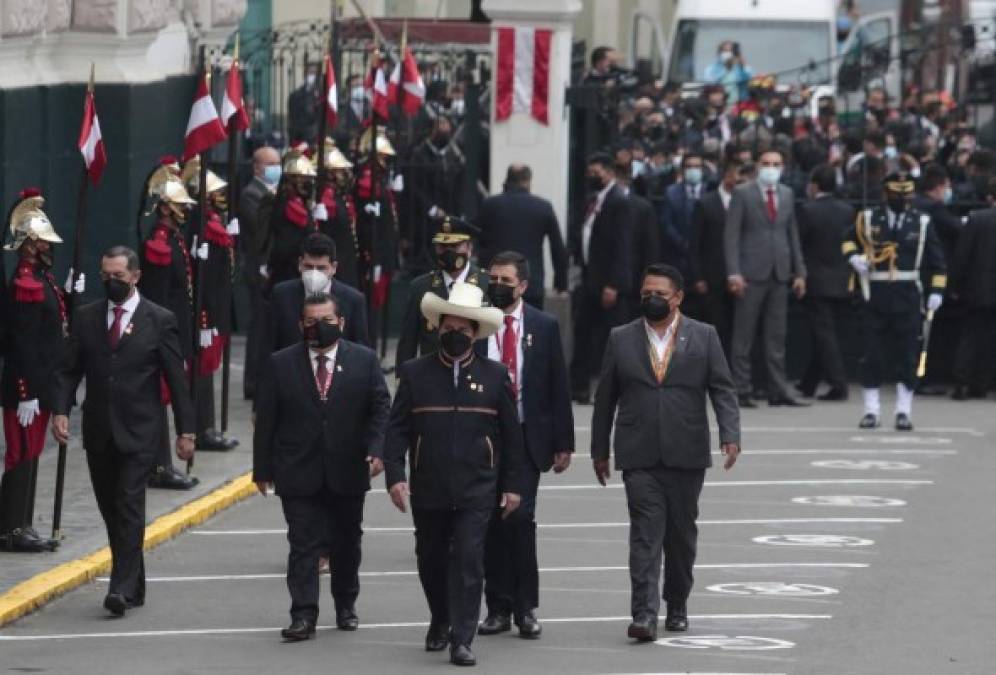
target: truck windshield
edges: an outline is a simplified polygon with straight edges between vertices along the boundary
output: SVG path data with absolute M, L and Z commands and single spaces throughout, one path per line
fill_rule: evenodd
M 720 44 L 727 40 L 737 43 L 745 63 L 755 75 L 783 73 L 778 79 L 783 83 L 805 82 L 811 85 L 828 83 L 830 79 L 830 64 L 825 61 L 832 55 L 829 27 L 827 23 L 802 21 L 713 20 L 685 19 L 679 23 L 670 63 L 670 80 L 678 82 L 707 82 L 706 70 L 717 61 L 717 51 Z M 811 62 L 816 65 L 812 70 L 807 67 Z M 784 72 L 795 68 L 800 70 L 789 73 Z

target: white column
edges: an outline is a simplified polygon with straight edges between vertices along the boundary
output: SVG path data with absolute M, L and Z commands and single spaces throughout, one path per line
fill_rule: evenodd
M 497 45 L 494 29 L 505 27 L 515 28 L 529 26 L 552 30 L 549 89 L 549 125 L 544 125 L 525 113 L 513 113 L 510 119 L 496 124 L 494 117 L 494 103 L 490 112 L 491 124 L 490 169 L 491 193 L 500 192 L 508 164 L 523 163 L 531 166 L 533 174 L 532 192 L 551 201 L 565 237 L 568 189 L 568 115 L 565 105 L 565 91 L 570 82 L 570 65 L 573 22 L 581 9 L 580 0 L 484 0 L 483 9 L 492 20 L 493 35 L 492 42 L 494 52 Z M 492 93 L 496 89 L 493 78 Z

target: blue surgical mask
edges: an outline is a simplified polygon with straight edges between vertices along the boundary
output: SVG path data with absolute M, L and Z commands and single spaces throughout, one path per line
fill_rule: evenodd
M 684 175 L 685 182 L 694 186 L 701 183 L 703 176 L 702 168 L 694 167 L 685 170 Z
M 950 186 L 946 187 L 944 192 L 943 199 L 944 204 L 950 204 L 953 200 L 954 195 L 953 190 Z
M 758 181 L 768 187 L 773 187 L 778 184 L 781 176 L 781 168 L 777 167 L 761 167 L 758 172 Z
M 884 154 L 887 159 L 895 159 L 898 155 L 898 151 L 895 146 L 887 145 L 884 150 Z
M 264 182 L 271 186 L 275 186 L 279 183 L 282 173 L 282 169 L 280 165 L 268 165 L 264 167 L 263 178 Z

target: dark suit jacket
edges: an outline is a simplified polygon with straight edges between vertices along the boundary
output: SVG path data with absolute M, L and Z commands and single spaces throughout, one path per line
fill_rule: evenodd
M 257 412 L 254 436 L 253 481 L 273 481 L 280 496 L 307 496 L 316 494 L 324 487 L 338 494 L 361 494 L 370 489 L 369 471 L 366 456 L 383 457 L 384 435 L 390 404 L 390 398 L 376 352 L 366 347 L 340 339 L 332 375 L 332 380 L 326 402 L 321 401 L 310 361 L 309 348 L 301 342 L 272 354 L 262 373 L 256 399 Z
M 264 279 L 259 273 L 259 268 L 267 262 L 271 243 L 269 224 L 276 197 L 259 177 L 254 177 L 241 192 L 238 207 L 238 215 L 240 226 L 239 244 L 244 257 L 244 274 L 247 281 L 254 285 L 262 285 Z
M 584 283 L 590 293 L 599 294 L 606 287 L 615 288 L 621 296 L 628 295 L 632 289 L 632 241 L 633 235 L 632 214 L 626 197 L 619 185 L 614 185 L 606 195 L 601 207 L 593 222 L 588 253 L 589 257 L 587 264 L 583 264 L 583 234 L 584 218 L 574 226 L 571 237 L 572 254 L 576 263 L 582 264 Z
M 561 343 L 559 325 L 555 317 L 525 303 L 521 338 L 523 357 L 521 391 L 522 395 L 524 435 L 527 454 L 536 468 L 544 473 L 552 467 L 554 455 L 560 452 L 573 452 L 575 447 L 573 416 L 569 391 L 566 363 Z M 478 340 L 474 347 L 481 358 L 488 358 L 488 340 Z
M 969 308 L 996 308 L 996 272 L 992 263 L 996 260 L 996 209 L 990 208 L 970 213 L 965 227 L 959 237 L 951 272 L 950 289 L 952 293 L 957 293 Z
M 287 347 L 302 340 L 299 324 L 305 296 L 303 283 L 299 278 L 282 282 L 274 286 L 269 304 L 269 326 L 266 347 L 262 352 L 264 361 L 274 352 Z M 360 292 L 344 283 L 333 278 L 331 292 L 338 301 L 339 314 L 345 319 L 344 339 L 370 347 L 365 297 Z
M 851 268 L 841 250 L 841 243 L 853 226 L 855 218 L 855 211 L 848 203 L 831 196 L 825 196 L 804 202 L 798 209 L 798 223 L 801 246 L 807 269 L 807 296 L 815 298 L 845 298 L 849 296 L 849 283 Z
M 600 378 L 595 396 L 592 424 L 592 459 L 603 460 L 609 457 L 613 419 L 618 408 L 614 443 L 616 467 L 620 470 L 649 468 L 661 465 L 672 468 L 701 469 L 711 466 L 711 445 L 706 400 L 708 394 L 718 421 L 721 443 L 740 441 L 739 411 L 735 390 L 717 332 L 712 326 L 681 316 L 676 346 L 662 384 L 658 384 L 650 360 L 650 344 L 643 318 L 612 330 L 605 353 Z
M 633 276 L 632 295 L 637 298 L 641 286 L 643 271 L 649 264 L 663 261 L 661 237 L 656 211 L 650 201 L 630 191 L 628 198 L 632 213 L 633 235 L 633 256 L 632 268 Z
M 777 185 L 777 215 L 774 223 L 767 215 L 766 198 L 757 182 L 753 181 L 735 188 L 728 211 L 724 235 L 726 266 L 729 275 L 742 275 L 746 281 L 766 281 L 773 278 L 780 282 L 786 282 L 793 278 L 807 276 L 800 245 L 792 190 L 784 185 Z
M 62 355 L 64 345 L 63 318 L 60 310 L 61 292 L 53 282 L 50 275 L 38 269 L 32 269 L 29 276 L 16 272 L 8 294 L 0 295 L 0 304 L 6 307 L 5 322 L 0 327 L 3 360 L 2 389 L 2 406 L 7 409 L 16 409 L 20 401 L 38 399 L 41 410 L 52 410 L 53 373 Z M 37 283 L 41 290 L 26 297 L 18 294 L 19 287 L 32 283 Z
M 675 183 L 667 188 L 662 205 L 661 221 L 663 237 L 664 261 L 678 268 L 684 275 L 688 270 L 688 255 L 693 213 L 698 200 L 690 199 L 687 194 L 688 186 L 684 183 Z M 700 196 L 704 191 L 704 185 L 700 190 Z
M 706 194 L 699 200 L 693 213 L 689 244 L 689 286 L 701 281 L 706 281 L 711 290 L 725 289 L 727 278 L 724 247 L 724 232 L 727 213 L 718 190 Z
M 102 452 L 112 442 L 119 452 L 151 458 L 157 453 L 163 407 L 161 383 L 164 378 L 170 389 L 176 433 L 196 433 L 195 420 L 179 343 L 176 316 L 168 310 L 142 298 L 115 350 L 108 342 L 107 301 L 98 301 L 80 308 L 75 316 L 65 355 L 56 372 L 54 414 L 68 415 L 75 399 L 76 390 L 81 380 L 86 378 L 86 398 L 83 404 L 82 432 L 84 448 L 89 452 Z
M 481 232 L 479 237 L 481 266 L 487 270 L 491 259 L 495 254 L 505 251 L 516 251 L 528 259 L 531 270 L 530 291 L 542 297 L 544 285 L 545 271 L 543 244 L 545 239 L 549 239 L 554 270 L 554 287 L 562 292 L 567 290 L 568 255 L 556 216 L 550 202 L 519 188 L 511 188 L 501 194 L 488 197 L 482 204 L 478 222 Z

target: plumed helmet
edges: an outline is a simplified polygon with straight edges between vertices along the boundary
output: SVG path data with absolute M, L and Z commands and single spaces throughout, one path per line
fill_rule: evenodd
M 13 243 L 5 246 L 5 250 L 12 251 L 18 250 L 24 242 L 30 240 L 35 241 L 39 240 L 51 243 L 62 243 L 62 239 L 58 235 L 48 217 L 42 209 L 44 203 L 44 199 L 38 190 L 30 188 L 20 192 L 19 200 L 12 209 L 9 222 L 9 227 L 14 239 Z

